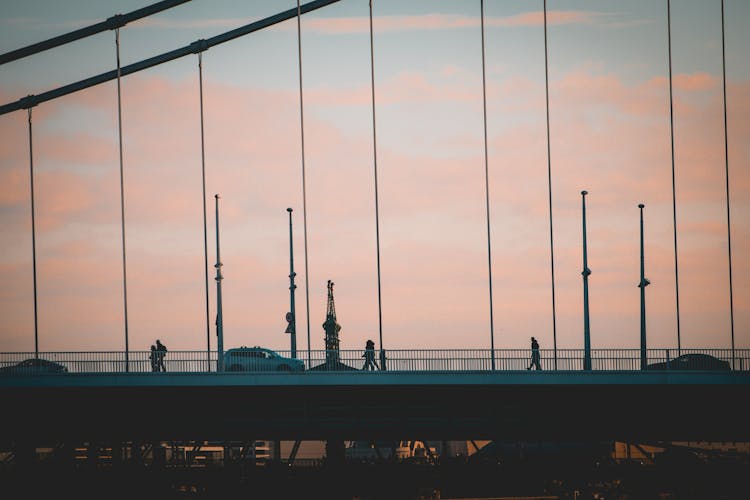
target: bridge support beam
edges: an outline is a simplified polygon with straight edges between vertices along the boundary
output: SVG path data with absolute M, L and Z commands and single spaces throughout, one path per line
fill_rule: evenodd
M 326 453 L 326 464 L 342 464 L 345 460 L 345 446 L 344 441 L 338 438 L 333 438 L 326 441 L 325 449 Z

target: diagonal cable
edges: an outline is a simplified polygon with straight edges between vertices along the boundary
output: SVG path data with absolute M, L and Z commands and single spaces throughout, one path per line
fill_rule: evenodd
M 482 71 L 483 109 L 484 147 L 485 195 L 486 193 L 486 214 L 487 236 L 488 268 L 489 308 L 491 343 L 491 367 L 494 372 L 495 369 L 494 319 L 493 303 L 492 270 L 491 236 L 490 211 L 489 179 L 488 156 L 487 111 L 486 86 L 485 40 L 484 9 L 484 0 L 480 0 L 481 38 Z
M 304 242 L 305 280 L 306 316 L 308 366 L 311 366 L 311 343 L 309 293 L 308 238 L 306 189 L 305 150 L 304 119 L 303 85 L 302 68 L 301 20 L 301 9 L 299 0 L 297 0 L 297 22 L 298 56 L 299 89 L 300 111 L 301 156 L 302 178 L 303 210 Z
M 557 370 L 557 349 L 556 326 L 555 276 L 554 246 L 553 229 L 552 194 L 551 157 L 550 130 L 549 99 L 549 80 L 548 47 L 547 32 L 548 34 L 547 19 L 547 1 L 544 0 L 543 4 L 544 12 L 544 39 L 545 61 L 545 86 L 546 120 L 547 156 L 548 186 L 549 220 L 550 248 L 551 278 L 552 314 L 553 337 L 554 367 Z
M 732 262 L 730 203 L 729 159 L 728 154 L 728 136 L 727 113 L 726 69 L 725 42 L 725 11 L 724 0 L 721 0 L 721 17 L 722 39 L 722 72 L 723 94 L 724 141 L 725 165 L 726 195 L 727 232 L 728 246 L 728 266 L 730 309 L 731 343 L 732 367 L 734 370 L 735 358 L 735 341 L 734 314 Z
M 378 182 L 377 157 L 376 114 L 375 87 L 374 62 L 373 12 L 372 5 L 372 0 L 369 1 L 369 18 L 371 82 L 372 121 L 373 143 L 373 160 L 375 203 L 376 243 L 377 269 L 378 309 L 379 343 L 379 347 L 381 360 L 381 369 L 385 370 L 385 354 L 383 350 L 382 307 L 381 288 L 381 270 L 380 247 Z
M 667 25 L 668 47 L 669 85 L 670 128 L 671 163 L 672 185 L 673 230 L 675 283 L 676 311 L 677 343 L 678 356 L 681 352 L 680 306 L 679 297 L 678 258 L 676 205 L 676 195 L 674 141 L 673 81 L 672 72 L 672 54 L 671 31 L 671 13 L 670 0 L 667 0 Z
M 205 147 L 204 130 L 204 111 L 203 88 L 203 76 L 202 53 L 198 53 L 198 58 L 200 121 L 201 155 L 202 191 L 203 227 L 205 290 L 205 306 L 207 345 L 207 370 L 210 371 L 210 324 L 209 301 L 209 278 L 208 261 L 207 238 L 207 216 L 206 193 Z

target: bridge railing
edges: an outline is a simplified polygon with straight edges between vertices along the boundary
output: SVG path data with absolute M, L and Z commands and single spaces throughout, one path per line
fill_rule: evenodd
M 20 375 L 54 373 L 61 371 L 72 373 L 151 373 L 162 368 L 152 365 L 151 351 L 91 351 L 87 352 L 40 352 L 36 362 L 34 352 L 0 352 L 0 375 Z M 492 372 L 492 357 L 490 349 L 401 349 L 374 352 L 373 371 L 426 372 Z M 292 360 L 289 351 L 263 351 L 262 355 L 250 349 L 245 357 L 225 365 L 225 372 L 244 372 L 292 371 L 299 372 L 362 372 L 367 365 L 363 350 L 309 351 L 298 351 L 298 360 Z M 720 370 L 750 371 L 750 349 L 731 350 L 727 349 L 669 349 L 647 349 L 645 368 L 651 370 Z M 164 358 L 163 371 L 186 373 L 217 372 L 218 353 L 202 351 L 168 351 Z M 641 349 L 591 349 L 591 371 L 638 371 L 642 369 Z M 585 351 L 579 349 L 540 350 L 540 368 L 546 371 L 583 371 Z M 494 352 L 495 370 L 504 372 L 525 371 L 531 368 L 531 355 L 529 349 L 499 349 Z
M 71 373 L 150 373 L 155 371 L 150 357 L 152 351 L 130 351 L 126 354 L 122 351 L 88 351 L 86 352 L 39 352 L 38 358 L 42 361 L 34 362 L 35 356 L 33 352 L 0 353 L 0 373 L 56 373 L 59 369 Z M 217 352 L 213 350 L 210 354 L 205 351 L 169 351 L 165 354 L 164 361 L 165 371 L 180 372 L 201 372 L 216 371 L 217 361 Z

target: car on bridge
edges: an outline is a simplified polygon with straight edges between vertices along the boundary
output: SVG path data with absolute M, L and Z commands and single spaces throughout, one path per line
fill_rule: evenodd
M 272 350 L 256 346 L 254 347 L 244 347 L 234 348 L 225 351 L 223 359 L 224 363 L 225 371 L 234 372 L 269 371 L 294 372 L 304 371 L 304 364 L 302 360 L 282 356 Z
M 59 363 L 40 358 L 30 358 L 13 365 L 0 367 L 0 375 L 29 375 L 48 374 L 67 373 L 68 371 L 67 367 Z
M 647 370 L 674 370 L 678 371 L 685 370 L 692 371 L 696 370 L 715 371 L 727 371 L 731 370 L 730 364 L 726 361 L 721 360 L 711 355 L 696 353 L 684 354 L 668 361 L 655 363 L 648 365 Z

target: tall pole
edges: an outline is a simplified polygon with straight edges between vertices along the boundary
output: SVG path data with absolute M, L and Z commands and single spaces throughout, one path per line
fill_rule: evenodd
M 291 350 L 291 358 L 297 358 L 296 331 L 296 319 L 295 296 L 295 288 L 296 290 L 295 279 L 296 274 L 294 271 L 293 247 L 292 208 L 287 208 L 289 219 L 289 231 L 290 272 L 289 276 L 290 282 L 289 291 L 290 289 L 290 311 L 287 315 L 288 326 L 286 332 L 290 334 Z
M 216 234 L 216 275 L 215 279 L 217 283 L 217 316 L 216 320 L 217 336 L 217 349 L 218 353 L 217 364 L 217 371 L 221 372 L 224 370 L 223 361 L 223 322 L 222 301 L 221 282 L 223 279 L 221 272 L 222 265 L 220 257 L 219 216 L 219 203 L 220 195 L 215 193 Z
M 645 288 L 650 284 L 649 280 L 645 278 L 645 266 L 644 243 L 644 219 L 643 212 L 644 204 L 639 204 L 640 214 L 640 280 L 638 286 L 640 289 L 640 347 L 641 369 L 645 371 L 647 364 L 647 348 L 646 325 L 646 319 Z
M 125 216 L 124 183 L 123 148 L 122 127 L 121 86 L 120 45 L 119 27 L 115 31 L 117 71 L 117 89 L 118 123 L 119 155 L 120 189 L 121 213 L 122 258 L 123 280 L 124 320 L 125 346 L 125 371 L 129 372 L 129 341 L 128 320 L 127 287 L 126 246 Z
M 585 191 L 581 191 L 582 199 L 582 216 L 583 238 L 583 270 L 582 274 L 583 278 L 584 321 L 584 370 L 591 370 L 591 356 L 590 333 L 589 304 L 588 287 L 588 278 L 592 271 L 588 268 L 587 255 L 587 241 L 586 218 L 586 206 L 585 197 L 589 192 Z
M 491 368 L 494 372 L 496 365 L 495 354 L 494 331 L 493 291 L 492 286 L 492 264 L 490 210 L 489 180 L 488 165 L 488 145 L 487 122 L 486 87 L 485 50 L 484 4 L 484 0 L 480 0 L 481 38 L 482 52 L 482 73 L 483 107 L 484 141 L 484 153 L 486 208 L 487 238 L 488 260 L 488 279 L 489 301 L 490 337 L 491 345 Z
M 29 146 L 30 172 L 30 194 L 31 210 L 32 232 L 32 253 L 33 275 L 34 312 L 34 336 L 35 358 L 39 358 L 38 337 L 38 324 L 37 301 L 37 291 L 36 246 L 35 213 L 34 178 L 33 145 L 32 124 L 32 107 L 28 108 L 28 124 Z
M 673 223 L 674 257 L 675 281 L 676 319 L 678 355 L 681 351 L 680 305 L 679 298 L 678 258 L 676 210 L 675 160 L 674 149 L 674 122 L 673 99 L 672 57 L 671 44 L 671 15 L 670 0 L 667 0 L 667 23 L 668 45 L 669 86 L 670 127 L 671 161 L 672 185 Z
M 730 309 L 731 343 L 732 369 L 734 369 L 735 359 L 735 346 L 734 311 L 732 269 L 732 258 L 730 204 L 728 148 L 727 106 L 726 79 L 725 35 L 725 25 L 724 0 L 721 0 L 721 7 L 722 35 L 722 71 L 723 93 L 724 133 L 725 157 L 726 203 L 727 223 L 729 287 Z

